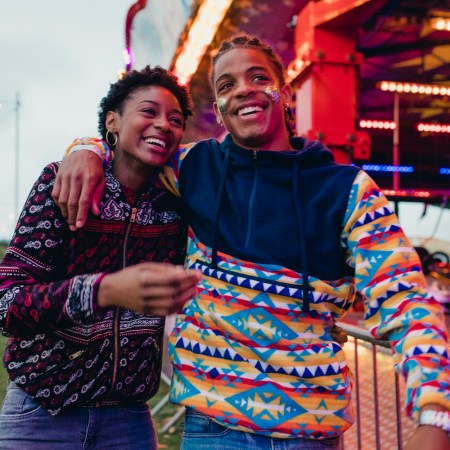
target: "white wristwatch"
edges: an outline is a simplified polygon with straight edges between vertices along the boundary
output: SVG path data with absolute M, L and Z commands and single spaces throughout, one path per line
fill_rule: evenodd
M 442 429 L 447 432 L 450 437 L 450 411 L 445 411 L 427 410 L 421 412 L 419 418 L 419 425 L 429 425 L 438 427 Z

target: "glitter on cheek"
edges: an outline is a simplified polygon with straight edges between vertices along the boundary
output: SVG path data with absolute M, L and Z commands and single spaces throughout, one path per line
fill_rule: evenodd
M 223 97 L 218 97 L 217 99 L 217 103 L 218 109 L 221 115 L 225 115 L 227 114 L 226 107 L 226 99 L 222 98 Z
M 279 102 L 280 100 L 280 91 L 277 85 L 273 85 L 273 86 L 266 87 L 264 91 L 274 102 Z

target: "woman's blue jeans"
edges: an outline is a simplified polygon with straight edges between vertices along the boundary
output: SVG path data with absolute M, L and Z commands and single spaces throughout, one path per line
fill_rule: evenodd
M 317 440 L 301 438 L 283 439 L 273 438 L 261 435 L 232 430 L 221 425 L 215 422 L 208 417 L 191 409 L 187 409 L 185 415 L 185 422 L 182 440 L 181 450 L 339 450 L 341 437 L 330 438 L 323 440 Z
M 149 408 L 147 403 L 132 406 L 87 408 L 81 407 L 71 409 L 56 416 L 52 416 L 36 403 L 22 390 L 13 383 L 9 384 L 0 417 L 0 450 L 111 450 L 115 449 L 126 450 L 155 450 L 157 446 L 157 440 L 151 417 Z

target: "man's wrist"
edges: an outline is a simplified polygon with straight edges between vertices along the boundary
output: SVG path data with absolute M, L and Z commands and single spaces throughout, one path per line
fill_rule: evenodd
M 424 409 L 420 412 L 419 419 L 419 426 L 424 425 L 428 425 L 437 427 L 445 431 L 450 437 L 450 412 L 448 411 L 433 409 Z
M 65 152 L 64 159 L 74 152 L 82 150 L 86 150 L 90 151 L 94 153 L 99 157 L 102 162 L 104 167 L 109 164 L 112 159 L 112 155 L 111 151 L 105 142 L 99 139 L 95 138 L 77 138 L 68 147 Z

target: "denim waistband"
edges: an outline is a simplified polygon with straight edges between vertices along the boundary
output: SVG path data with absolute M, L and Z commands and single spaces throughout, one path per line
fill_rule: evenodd
M 87 408 L 116 407 L 130 407 L 142 405 L 146 403 L 146 402 L 142 400 L 122 399 L 111 399 L 105 398 L 107 399 L 101 399 L 86 403 L 82 404 L 75 404 L 74 406 L 78 407 Z M 23 391 L 23 389 L 13 381 L 9 379 L 9 387 L 13 387 L 19 389 Z
M 75 405 L 84 408 L 91 408 L 112 407 L 130 407 L 143 405 L 147 402 L 144 401 L 122 400 L 110 399 L 103 399 L 83 404 Z

